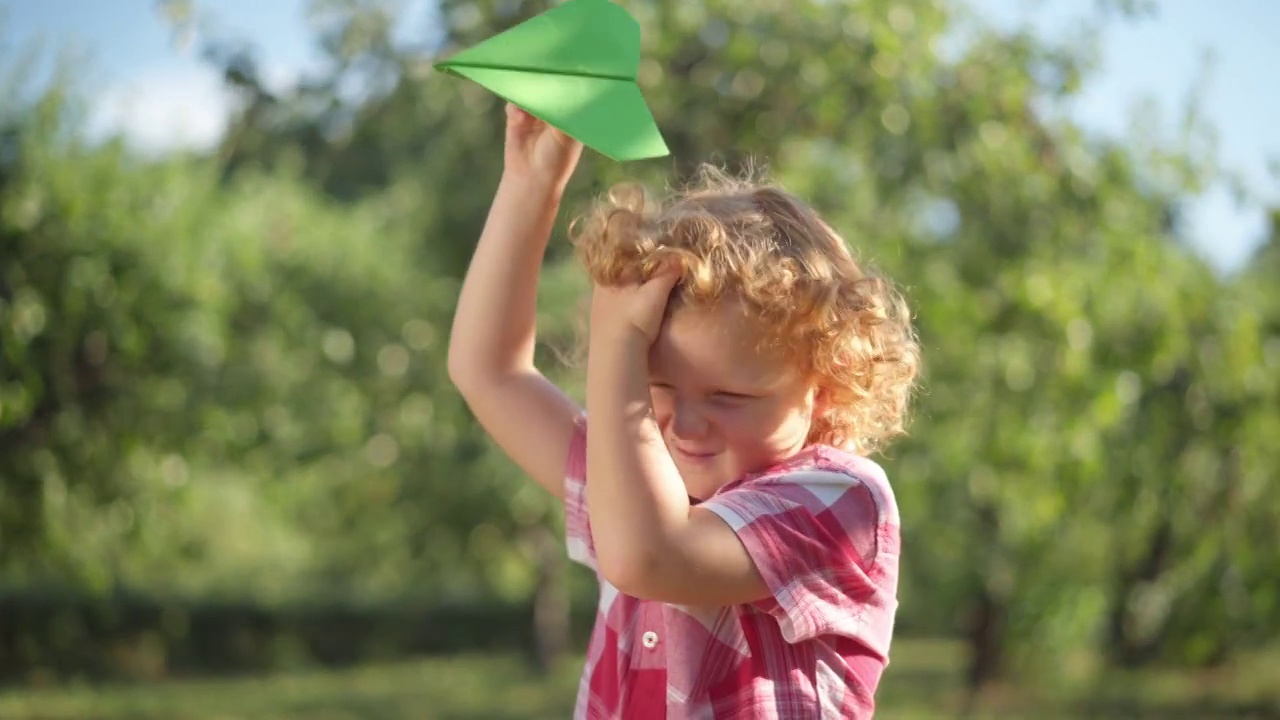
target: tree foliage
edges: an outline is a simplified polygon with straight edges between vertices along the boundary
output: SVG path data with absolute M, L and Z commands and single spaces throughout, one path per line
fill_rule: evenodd
M 704 159 L 732 166 L 763 158 L 775 176 L 826 213 L 859 254 L 903 283 L 918 318 L 928 370 L 911 437 L 884 456 L 905 518 L 901 628 L 968 636 L 974 684 L 1014 671 L 1061 670 L 1062 659 L 1088 649 L 1115 663 L 1219 661 L 1280 629 L 1280 597 L 1272 586 L 1280 558 L 1272 541 L 1280 410 L 1280 255 L 1275 231 L 1246 271 L 1223 276 L 1186 248 L 1179 208 L 1217 176 L 1196 133 L 1167 140 L 1155 125 L 1136 137 L 1088 135 L 1064 110 L 1089 79 L 1091 46 L 1055 46 L 1027 32 L 998 33 L 975 21 L 961 5 L 934 0 L 628 2 L 643 29 L 642 83 L 674 156 L 620 167 L 587 153 L 568 206 L 623 178 L 670 185 Z M 77 140 L 59 87 L 6 116 L 0 126 L 0 348 L 0 580 L 9 586 L 48 582 L 280 596 L 320 592 L 365 597 L 528 597 L 546 569 L 536 532 L 555 525 L 557 513 L 482 436 L 445 380 L 443 352 L 452 305 L 500 169 L 501 101 L 479 87 L 434 73 L 430 62 L 547 9 L 545 1 L 441 0 L 439 34 L 407 44 L 395 39 L 395 8 L 374 0 L 314 0 L 312 20 L 328 69 L 285 92 L 267 88 L 250 46 L 207 34 L 197 40 L 243 103 L 215 154 L 143 161 L 118 142 L 93 147 Z M 580 280 L 557 241 L 545 266 L 542 355 L 570 341 Z M 1140 17 L 1149 4 L 1125 2 L 1105 8 Z

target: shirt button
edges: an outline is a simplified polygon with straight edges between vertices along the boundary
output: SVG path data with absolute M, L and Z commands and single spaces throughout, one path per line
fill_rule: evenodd
M 652 631 L 648 631 L 643 634 L 642 639 L 642 644 L 647 648 L 652 649 L 658 644 L 658 635 Z

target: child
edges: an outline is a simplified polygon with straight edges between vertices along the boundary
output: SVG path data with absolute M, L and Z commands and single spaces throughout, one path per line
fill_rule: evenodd
M 839 238 L 811 209 L 779 189 L 714 177 L 669 204 L 651 207 L 641 194 L 615 193 L 573 228 L 577 253 L 592 279 L 585 413 L 534 368 L 536 286 L 541 258 L 566 184 L 583 149 L 577 142 L 509 105 L 503 175 L 459 299 L 450 348 L 450 375 L 486 432 L 534 479 L 564 501 L 569 555 L 597 572 L 601 588 L 596 626 L 588 649 L 575 718 L 863 718 L 872 716 L 874 694 L 887 659 L 896 606 L 899 537 L 897 507 L 884 473 L 864 455 L 900 433 L 920 354 L 904 303 L 888 283 L 861 271 Z

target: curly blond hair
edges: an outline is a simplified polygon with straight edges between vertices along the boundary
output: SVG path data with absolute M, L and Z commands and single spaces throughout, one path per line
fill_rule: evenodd
M 735 177 L 704 164 L 688 187 L 665 200 L 655 200 L 640 186 L 622 184 L 612 189 L 569 227 L 576 256 L 594 284 L 609 286 L 645 280 L 661 267 L 674 263 L 683 273 L 672 295 L 672 306 L 705 307 L 728 300 L 739 300 L 758 326 L 762 343 L 782 349 L 801 372 L 827 392 L 825 411 L 815 418 L 808 441 L 846 448 L 864 454 L 881 450 L 888 441 L 904 432 L 908 408 L 920 366 L 920 351 L 905 300 L 888 279 L 864 270 L 853 258 L 841 237 L 805 203 L 771 183 L 746 176 Z

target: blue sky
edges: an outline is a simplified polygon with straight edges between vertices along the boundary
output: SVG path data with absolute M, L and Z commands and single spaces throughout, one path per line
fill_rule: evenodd
M 1144 97 L 1155 102 L 1161 121 L 1154 131 L 1174 138 L 1181 106 L 1203 70 L 1207 52 L 1212 59 L 1204 101 L 1208 121 L 1217 129 L 1220 162 L 1241 175 L 1252 198 L 1238 206 L 1224 186 L 1210 189 L 1191 209 L 1192 244 L 1218 267 L 1229 270 L 1240 266 L 1265 233 L 1264 204 L 1280 205 L 1280 179 L 1268 170 L 1280 158 L 1280 95 L 1273 80 L 1280 69 L 1280 3 L 1275 0 L 1163 0 L 1154 15 L 1133 23 L 1110 22 L 1102 35 L 1101 67 L 1071 111 L 1080 121 L 1097 132 L 1131 134 L 1135 104 Z M 173 46 L 170 30 L 149 0 L 1 0 L 5 44 L 11 47 L 40 37 L 52 48 L 75 48 L 87 54 L 94 100 L 90 124 L 100 131 L 123 129 L 141 146 L 158 149 L 180 145 L 209 145 L 222 130 L 229 101 L 214 75 L 190 53 Z M 259 44 L 268 77 L 283 87 L 314 61 L 306 24 L 307 0 L 196 0 L 197 6 L 226 28 Z M 1004 27 L 1029 23 L 1046 36 L 1058 39 L 1073 31 L 1094 5 L 1093 0 L 970 0 L 981 16 Z M 420 35 L 429 17 L 430 0 L 401 0 L 412 25 L 403 32 Z

